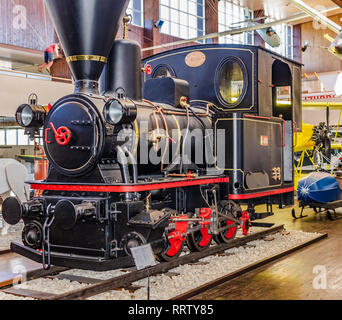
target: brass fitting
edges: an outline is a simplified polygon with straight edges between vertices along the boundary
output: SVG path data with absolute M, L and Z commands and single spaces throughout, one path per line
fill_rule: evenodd
M 131 19 L 132 18 L 128 15 L 125 15 L 123 18 L 123 39 L 126 40 L 128 39 L 128 24 L 130 23 Z
M 188 103 L 188 98 L 184 96 L 183 95 L 180 99 L 180 106 L 184 108 L 186 108 L 190 106 Z

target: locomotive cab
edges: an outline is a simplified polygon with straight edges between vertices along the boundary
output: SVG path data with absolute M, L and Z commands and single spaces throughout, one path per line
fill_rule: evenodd
M 151 75 L 144 75 L 145 88 L 153 78 L 158 79 L 165 77 L 179 77 L 189 82 L 191 95 L 190 105 L 203 106 L 210 104 L 213 111 L 214 147 L 216 161 L 215 168 L 229 176 L 230 181 L 228 190 L 222 197 L 248 206 L 252 209 L 256 204 L 266 204 L 271 214 L 272 204 L 277 204 L 281 207 L 293 204 L 294 181 L 293 162 L 293 145 L 294 137 L 301 128 L 301 64 L 260 47 L 241 45 L 201 45 L 178 49 L 144 59 L 143 66 L 151 65 L 154 71 Z M 145 90 L 144 95 L 149 95 L 149 90 Z M 263 217 L 255 213 L 254 217 Z

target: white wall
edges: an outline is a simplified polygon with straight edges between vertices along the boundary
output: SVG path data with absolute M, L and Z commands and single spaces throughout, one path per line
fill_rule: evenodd
M 308 124 L 317 125 L 321 122 L 326 122 L 326 111 L 324 110 L 303 110 L 303 122 Z M 340 111 L 341 110 L 330 110 L 330 125 L 337 125 L 339 117 Z
M 322 82 L 323 82 L 325 91 L 334 91 L 337 79 L 340 72 L 332 72 L 330 73 L 319 73 L 318 75 Z
M 73 93 L 74 89 L 73 85 L 59 82 L 36 79 L 29 79 L 10 75 L 0 74 L 0 116 L 14 117 L 16 111 L 18 106 L 28 101 L 28 96 L 32 93 L 36 93 L 38 96 L 38 104 L 45 105 L 54 102 L 65 95 Z

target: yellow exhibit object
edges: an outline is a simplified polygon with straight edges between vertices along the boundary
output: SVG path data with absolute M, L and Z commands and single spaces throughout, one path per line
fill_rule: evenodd
M 296 136 L 294 137 L 295 141 L 294 143 L 295 147 L 294 148 L 294 152 L 301 152 L 307 150 L 311 150 L 315 147 L 315 143 L 312 139 L 314 125 L 306 124 L 307 123 L 302 123 L 302 132 L 297 132 L 297 138 Z

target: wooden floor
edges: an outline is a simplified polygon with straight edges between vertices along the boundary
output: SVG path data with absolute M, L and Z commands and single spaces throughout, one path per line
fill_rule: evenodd
M 314 214 L 312 210 L 308 209 L 309 217 L 299 220 L 294 220 L 291 215 L 290 209 L 282 210 L 277 209 L 274 216 L 268 218 L 262 221 L 272 222 L 279 224 L 285 224 L 286 228 L 290 230 L 300 230 L 310 232 L 328 233 L 328 239 L 322 241 L 289 256 L 253 271 L 237 279 L 227 282 L 195 297 L 191 300 L 290 300 L 321 299 L 342 299 L 342 219 L 333 222 L 327 219 L 325 215 L 319 216 Z M 326 289 L 314 289 L 313 283 L 323 284 L 320 277 L 318 282 L 316 276 L 323 276 L 324 269 L 326 272 Z
M 37 263 L 25 258 L 13 253 L 6 254 L 0 255 L 0 288 L 7 285 L 12 283 L 13 279 L 19 278 L 19 281 L 23 275 L 25 277 L 26 273 L 30 271 L 36 270 L 41 268 L 41 264 Z

